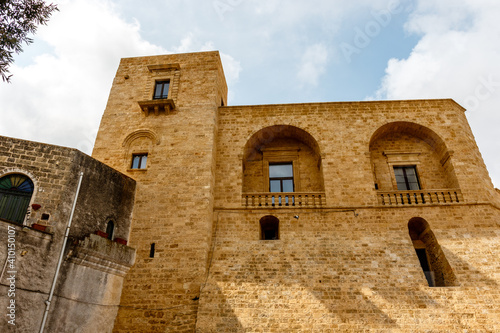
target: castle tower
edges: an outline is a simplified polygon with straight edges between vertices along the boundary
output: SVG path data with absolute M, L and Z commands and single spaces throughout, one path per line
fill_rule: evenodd
M 139 332 L 152 331 L 164 326 L 176 327 L 177 331 L 192 332 L 195 324 L 200 286 L 206 277 L 206 265 L 212 230 L 213 200 L 218 106 L 224 105 L 227 97 L 227 88 L 218 52 L 204 52 L 193 54 L 183 54 L 121 59 L 102 120 L 92 156 L 131 177 L 137 181 L 136 199 L 129 245 L 137 250 L 136 264 L 125 279 L 120 309 L 115 324 L 115 331 Z

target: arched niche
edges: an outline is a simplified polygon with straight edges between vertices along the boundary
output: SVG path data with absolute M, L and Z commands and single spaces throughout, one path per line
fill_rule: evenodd
M 262 129 L 253 134 L 248 140 L 244 148 L 242 165 L 243 169 L 243 193 L 262 192 L 270 192 L 270 184 L 273 180 L 273 174 L 277 169 L 278 177 L 282 169 L 292 173 L 280 178 L 293 178 L 293 190 L 291 191 L 289 186 L 283 186 L 281 192 L 323 192 L 324 190 L 320 150 L 317 141 L 306 131 L 297 127 L 288 125 L 274 125 Z
M 122 143 L 123 148 L 124 147 L 129 147 L 132 143 L 135 140 L 141 138 L 149 138 L 152 143 L 156 145 L 160 144 L 160 139 L 156 133 L 150 130 L 144 129 L 140 129 L 142 130 L 137 130 L 133 132 L 128 135 L 127 136 Z
M 146 129 L 141 129 L 133 132 L 128 135 L 127 136 L 122 143 L 122 145 L 125 149 L 124 162 L 126 169 L 146 169 L 148 159 L 150 159 L 156 145 L 160 145 L 160 137 L 153 131 Z
M 263 240 L 278 240 L 280 239 L 279 228 L 279 219 L 276 217 L 271 215 L 267 215 L 263 217 L 259 220 L 260 226 L 260 239 Z
M 458 189 L 459 185 L 454 170 L 452 162 L 453 151 L 449 151 L 442 138 L 429 128 L 412 122 L 389 122 L 377 129 L 371 137 L 369 148 L 376 189 L 386 191 L 401 190 L 398 181 L 398 172 L 404 172 L 400 169 L 408 168 L 414 170 L 416 174 L 419 189 Z M 414 190 L 414 187 L 407 190 Z
M 457 279 L 438 242 L 428 223 L 425 219 L 419 217 L 415 217 L 409 220 L 408 225 L 409 234 L 422 269 L 430 287 L 436 287 L 453 286 L 457 285 Z

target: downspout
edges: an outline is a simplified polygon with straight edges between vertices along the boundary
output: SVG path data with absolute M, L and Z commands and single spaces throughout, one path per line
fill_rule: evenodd
M 7 245 L 6 251 L 7 255 L 4 263 L 2 271 L 0 275 L 0 282 L 2 279 L 8 262 L 9 257 L 8 256 L 8 242 Z
M 68 237 L 75 209 L 84 173 L 80 171 L 80 175 L 76 192 L 71 212 L 64 237 L 58 262 L 51 289 L 49 295 L 48 301 L 45 301 L 46 307 L 40 329 L 38 333 L 43 333 L 45 325 L 49 311 L 53 295 L 57 281 L 59 272 L 63 259 L 64 254 L 66 247 Z

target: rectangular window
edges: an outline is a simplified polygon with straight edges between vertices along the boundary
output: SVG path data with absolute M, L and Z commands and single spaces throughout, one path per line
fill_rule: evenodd
M 293 192 L 294 189 L 293 167 L 292 163 L 281 163 L 277 164 L 269 164 L 269 192 Z
M 131 169 L 144 169 L 146 168 L 147 158 L 147 154 L 134 154 L 132 158 L 132 162 Z
M 155 83 L 155 87 L 153 99 L 164 99 L 168 98 L 169 84 L 170 81 L 168 80 L 164 80 L 166 81 L 158 81 Z
M 420 190 L 419 182 L 416 170 L 416 166 L 394 166 L 394 171 L 397 185 L 397 189 L 402 191 L 409 190 Z
M 426 250 L 425 248 L 415 248 L 415 250 L 417 255 L 423 271 L 426 278 L 430 287 L 434 287 L 435 286 L 434 277 L 434 272 L 431 270 Z

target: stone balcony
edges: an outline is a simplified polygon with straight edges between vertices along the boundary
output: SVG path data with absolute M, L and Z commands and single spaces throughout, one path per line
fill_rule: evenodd
M 151 114 L 159 115 L 161 113 L 169 114 L 171 112 L 175 109 L 175 105 L 173 99 L 154 99 L 156 100 L 151 100 L 139 101 L 138 103 L 141 109 L 146 116 L 148 116 Z
M 261 192 L 257 193 L 244 193 L 242 196 L 242 206 L 250 208 L 291 208 L 289 207 L 298 208 L 314 208 L 326 206 L 326 198 L 324 192 Z
M 377 191 L 378 201 L 380 205 L 391 206 L 416 205 L 431 205 L 454 204 L 463 202 L 463 197 L 460 189 L 434 189 L 430 190 L 406 191 Z

